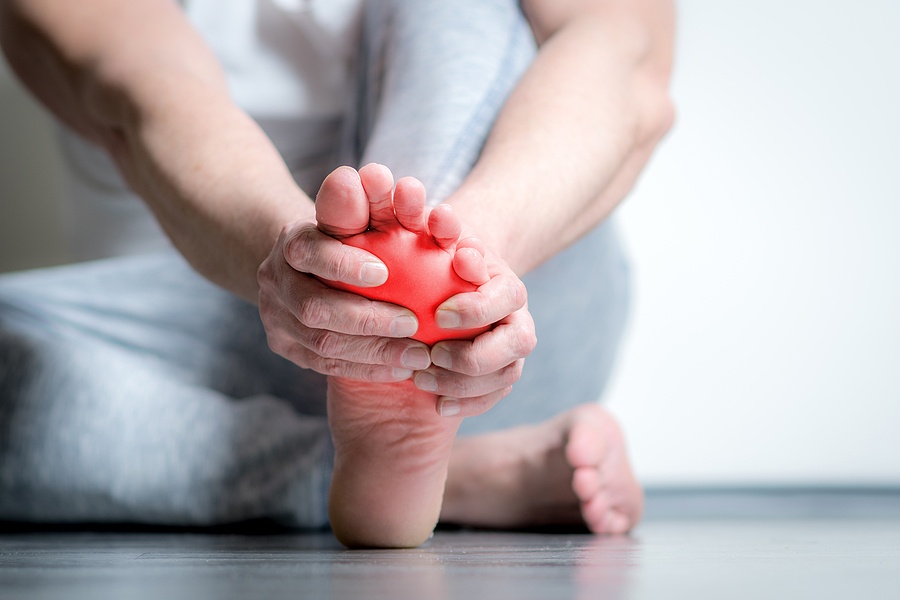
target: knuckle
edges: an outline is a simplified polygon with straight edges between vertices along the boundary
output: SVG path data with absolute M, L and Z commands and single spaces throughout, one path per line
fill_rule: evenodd
M 456 383 L 456 388 L 454 391 L 456 396 L 462 398 L 468 398 L 476 396 L 478 392 L 477 391 L 476 386 L 472 380 L 468 379 L 462 379 Z
M 500 383 L 506 387 L 510 387 L 519 380 L 522 374 L 524 361 L 518 360 L 504 369 L 502 374 Z
M 343 363 L 335 358 L 328 357 L 316 356 L 310 361 L 312 369 L 321 374 L 332 376 L 343 376 Z
M 303 227 L 292 231 L 285 234 L 286 240 L 283 253 L 286 261 L 299 270 L 305 271 L 309 258 L 315 255 L 314 245 L 312 242 L 312 237 L 314 233 L 310 228 Z
M 460 366 L 460 371 L 464 374 L 471 376 L 481 375 L 483 371 L 482 361 L 477 353 L 471 352 L 464 352 L 459 358 L 461 359 Z
M 352 254 L 344 248 L 335 258 L 332 262 L 329 269 L 332 279 L 341 281 L 353 279 L 356 275 L 355 271 L 357 266 L 355 258 Z
M 467 301 L 461 307 L 461 314 L 467 316 L 472 326 L 480 326 L 489 324 L 492 320 L 490 316 L 489 306 L 492 300 L 490 297 L 483 296 L 479 296 L 477 301 Z
M 523 358 L 529 355 L 536 348 L 537 340 L 535 332 L 528 328 L 520 328 L 515 336 L 512 346 L 514 356 L 518 358 Z
M 333 332 L 326 330 L 317 330 L 311 337 L 309 341 L 309 348 L 319 356 L 328 359 L 336 359 L 340 354 L 342 344 L 339 336 Z
M 299 302 L 295 313 L 298 320 L 308 327 L 315 328 L 321 328 L 325 326 L 330 322 L 332 315 L 332 307 L 320 297 L 316 296 L 308 296 Z
M 270 258 L 266 258 L 260 265 L 257 271 L 257 280 L 261 289 L 264 289 L 272 286 L 275 280 L 272 266 Z
M 267 344 L 270 350 L 280 356 L 285 357 L 288 352 L 288 346 L 285 342 L 280 336 L 267 335 Z
M 507 288 L 508 297 L 511 301 L 516 310 L 521 309 L 527 303 L 527 291 L 525 285 L 520 279 L 511 277 L 508 281 Z
M 405 342 L 389 339 L 380 339 L 373 350 L 372 354 L 378 364 L 389 366 L 402 366 L 401 358 L 403 353 L 411 346 Z
M 358 315 L 356 326 L 356 330 L 359 335 L 368 336 L 375 336 L 379 334 L 381 330 L 380 324 L 381 319 L 374 305 L 370 304 Z

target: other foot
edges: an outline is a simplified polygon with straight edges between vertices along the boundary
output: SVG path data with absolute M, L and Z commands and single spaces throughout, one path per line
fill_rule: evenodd
M 643 493 L 631 470 L 621 429 L 611 415 L 597 404 L 585 404 L 538 425 L 521 427 L 457 440 L 452 453 L 441 518 L 442 522 L 489 528 L 522 528 L 553 525 L 585 525 L 594 533 L 623 534 L 635 526 L 643 512 Z

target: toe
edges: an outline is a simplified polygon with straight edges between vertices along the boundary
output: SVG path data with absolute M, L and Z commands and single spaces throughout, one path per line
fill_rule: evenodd
M 489 274 L 485 260 L 483 255 L 473 248 L 457 248 L 453 258 L 452 263 L 454 270 L 462 279 L 471 283 L 477 286 L 483 285 L 489 281 Z
M 427 233 L 426 194 L 423 184 L 413 177 L 404 177 L 397 183 L 394 193 L 394 212 L 398 221 L 405 229 L 418 233 Z
M 586 467 L 592 467 L 597 468 L 601 463 L 606 453 L 608 441 L 604 439 L 601 429 L 595 421 L 587 411 L 582 411 L 573 415 L 573 421 L 569 433 L 568 441 L 566 445 L 566 457 L 569 463 L 573 468 Z
M 369 208 L 366 194 L 357 171 L 345 166 L 337 169 L 326 177 L 316 197 L 316 217 L 319 229 L 324 233 L 337 237 L 354 235 L 367 229 L 369 221 Z
M 607 511 L 607 513 L 603 526 L 603 533 L 616 534 L 625 534 L 632 528 L 633 524 L 632 519 L 626 514 L 613 510 Z
M 458 241 L 462 230 L 462 226 L 458 217 L 449 204 L 440 204 L 431 211 L 428 217 L 428 229 L 437 244 L 443 248 L 448 250 L 454 248 Z
M 581 514 L 584 521 L 588 528 L 594 533 L 607 533 L 605 528 L 610 506 L 608 498 L 605 494 L 598 493 L 587 501 L 581 503 Z
M 359 176 L 367 197 L 369 205 L 369 226 L 375 229 L 379 229 L 396 223 L 396 218 L 393 209 L 393 176 L 391 172 L 386 166 L 375 163 L 370 163 L 360 169 Z
M 589 501 L 599 493 L 601 489 L 601 481 L 598 470 L 592 467 L 581 467 L 574 470 L 572 482 L 572 487 L 573 491 L 580 502 L 585 502 Z

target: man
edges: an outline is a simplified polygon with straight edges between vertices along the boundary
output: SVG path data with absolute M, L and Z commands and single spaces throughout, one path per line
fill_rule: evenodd
M 610 367 L 626 304 L 623 262 L 608 215 L 628 191 L 673 117 L 666 90 L 671 62 L 672 8 L 663 1 L 400 2 L 327 3 L 262 0 L 252 3 L 93 0 L 72 5 L 45 0 L 3 2 L 1 41 L 11 65 L 30 89 L 69 129 L 88 142 L 62 134 L 77 181 L 92 202 L 112 188 L 118 200 L 98 209 L 108 226 L 81 225 L 82 245 L 100 256 L 142 250 L 135 256 L 4 278 L 0 285 L 2 425 L 9 435 L 0 455 L 0 517 L 16 519 L 211 523 L 266 516 L 301 526 L 324 526 L 329 486 L 332 522 L 343 542 L 353 545 L 416 545 L 437 520 L 502 528 L 579 520 L 596 532 L 626 532 L 640 516 L 641 500 L 617 425 L 595 402 Z M 408 207 L 421 223 L 435 212 L 424 205 L 424 194 L 451 206 L 449 245 L 475 237 L 488 274 L 476 293 L 448 298 L 436 318 L 442 328 L 493 327 L 472 341 L 449 340 L 429 346 L 411 339 L 419 324 L 409 310 L 328 288 L 319 278 L 367 287 L 380 285 L 388 274 L 379 260 L 337 239 L 370 226 L 374 206 Z M 211 287 L 163 247 L 161 236 L 138 215 L 116 219 L 129 189 L 140 197 L 174 247 Z M 334 170 L 318 195 L 338 217 L 323 226 L 307 193 L 341 162 L 372 167 Z M 411 406 L 385 422 L 367 410 L 342 412 L 334 398 L 355 398 L 351 406 Z M 346 54 L 355 53 L 357 77 L 340 83 Z M 363 10 L 359 44 L 349 17 Z M 420 497 L 408 485 L 427 479 Z

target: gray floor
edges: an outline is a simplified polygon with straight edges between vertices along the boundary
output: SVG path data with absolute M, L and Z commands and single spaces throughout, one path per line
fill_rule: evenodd
M 440 531 L 423 548 L 399 551 L 349 551 L 340 547 L 328 533 L 303 534 L 279 532 L 68 531 L 0 529 L 0 598 L 23 600 L 50 598 L 194 598 L 355 598 L 380 599 L 509 598 L 674 599 L 733 598 L 856 598 L 863 600 L 900 597 L 900 495 L 880 495 L 874 504 L 819 494 L 782 500 L 780 513 L 771 495 L 754 504 L 733 503 L 734 495 L 710 493 L 651 498 L 649 518 L 629 537 L 607 537 L 568 532 L 532 533 Z M 703 506 L 719 506 L 718 514 L 709 508 L 703 512 L 715 518 L 699 518 L 684 507 L 690 504 L 696 513 Z M 817 516 L 798 515 L 801 506 L 820 506 Z

